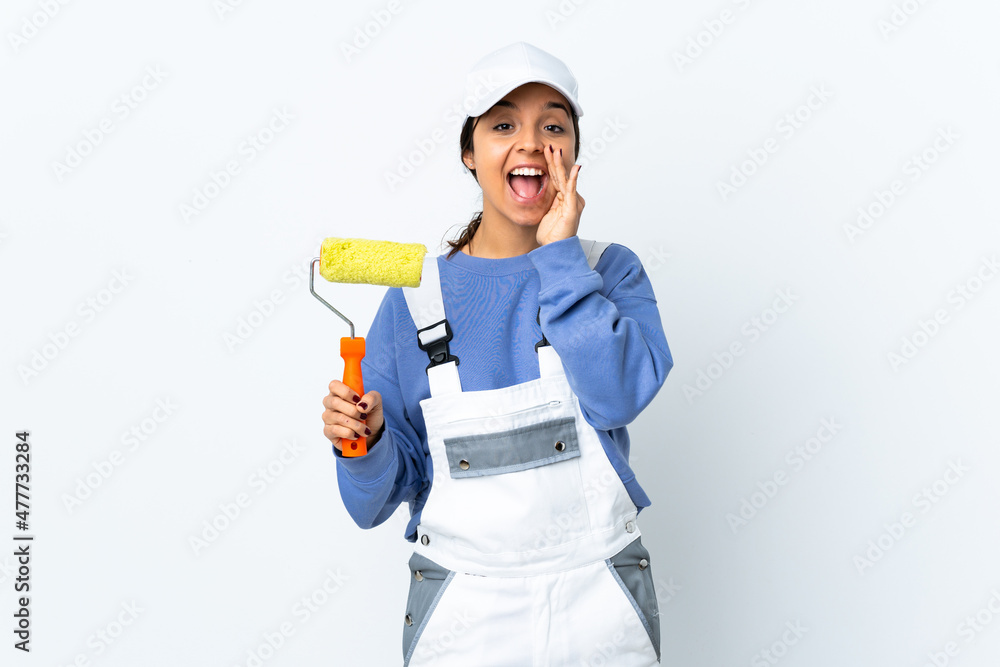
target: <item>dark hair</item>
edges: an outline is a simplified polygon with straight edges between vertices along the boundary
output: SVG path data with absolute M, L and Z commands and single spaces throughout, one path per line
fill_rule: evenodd
M 482 221 L 482 210 L 475 214 L 456 240 L 446 242 L 451 248 L 447 256 L 449 260 L 462 247 L 470 242 Z M 473 135 L 476 124 L 481 116 L 468 118 L 463 126 L 460 136 L 460 160 L 464 157 L 465 151 L 473 151 Z M 579 121 L 576 112 L 571 107 L 570 112 L 575 135 L 574 160 L 579 156 L 580 148 L 580 140 Z M 475 170 L 468 167 L 463 161 L 463 165 L 471 173 L 478 183 L 478 178 Z

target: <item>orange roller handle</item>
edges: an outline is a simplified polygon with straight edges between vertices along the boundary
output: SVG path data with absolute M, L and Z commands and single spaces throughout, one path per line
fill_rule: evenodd
M 365 341 L 363 337 L 341 337 L 341 356 L 345 361 L 343 383 L 350 387 L 359 397 L 364 395 L 364 389 L 361 364 L 361 360 L 365 355 Z M 356 440 L 342 437 L 342 454 L 346 457 L 357 457 L 367 454 L 366 436 L 362 435 Z

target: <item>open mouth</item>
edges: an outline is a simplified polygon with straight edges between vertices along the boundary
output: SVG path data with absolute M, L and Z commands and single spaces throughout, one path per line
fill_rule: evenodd
M 513 171 L 522 171 L 518 169 L 514 169 L 507 177 L 507 182 L 513 198 L 520 203 L 532 203 L 540 199 L 544 193 L 548 179 L 548 175 L 544 173 L 540 175 L 514 174 Z

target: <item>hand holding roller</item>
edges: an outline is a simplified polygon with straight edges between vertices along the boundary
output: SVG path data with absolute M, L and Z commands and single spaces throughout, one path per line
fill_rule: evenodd
M 310 275 L 310 292 L 350 326 L 350 337 L 341 337 L 341 356 L 345 362 L 343 382 L 360 396 L 364 394 L 361 360 L 365 355 L 365 342 L 363 337 L 355 337 L 353 323 L 317 293 L 314 288 L 314 276 L 316 264 L 320 264 L 320 275 L 329 282 L 381 285 L 392 287 L 419 287 L 424 257 L 428 249 L 423 245 L 361 239 L 329 237 L 321 245 L 320 257 L 312 259 Z M 367 440 L 362 436 L 357 439 L 342 438 L 342 452 L 345 457 L 361 456 L 367 454 Z

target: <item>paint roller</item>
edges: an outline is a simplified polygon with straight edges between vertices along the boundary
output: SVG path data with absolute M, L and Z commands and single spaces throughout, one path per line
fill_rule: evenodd
M 345 362 L 343 382 L 359 396 L 364 395 L 361 361 L 365 354 L 365 342 L 363 337 L 354 337 L 354 324 L 315 291 L 313 281 L 316 265 L 320 265 L 319 274 L 329 282 L 380 285 L 391 287 L 419 287 L 426 247 L 420 244 L 350 238 L 329 237 L 322 242 L 319 257 L 312 259 L 309 287 L 314 296 L 350 326 L 350 336 L 341 338 L 341 356 Z M 364 456 L 367 452 L 366 437 L 362 435 L 356 440 L 342 437 L 342 452 L 345 457 Z

